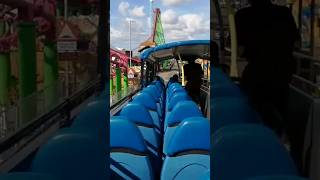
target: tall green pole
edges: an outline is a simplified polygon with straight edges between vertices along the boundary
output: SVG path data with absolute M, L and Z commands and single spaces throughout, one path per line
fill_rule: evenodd
M 19 84 L 20 108 L 20 123 L 24 124 L 28 122 L 34 118 L 36 113 L 36 108 L 37 102 L 35 97 L 29 97 L 37 90 L 36 73 L 36 27 L 35 23 L 31 22 L 21 22 L 18 27 L 18 36 L 19 68 Z
M 113 78 L 114 77 L 110 76 L 110 95 L 113 95 Z
M 121 90 L 121 71 L 119 67 L 116 67 L 116 91 L 118 94 Z
M 124 73 L 124 77 L 123 75 L 124 79 L 124 94 L 127 95 L 128 91 L 128 77 L 127 73 Z
M 56 43 L 51 41 L 52 40 L 46 40 L 44 44 L 44 79 L 45 97 L 46 107 L 50 107 L 56 103 L 58 99 L 57 93 L 58 87 L 57 88 L 58 76 L 58 69 L 57 54 L 57 50 Z
M 0 105 L 5 105 L 8 103 L 9 95 L 9 88 L 10 74 L 11 76 L 10 69 L 10 57 L 9 53 L 0 53 Z
M 9 91 L 9 84 L 11 72 L 10 71 L 10 57 L 9 53 L 4 52 L 0 52 L 0 107 L 1 105 L 5 105 L 8 103 Z M 5 23 L 2 21 L 0 21 L 0 39 L 5 32 Z

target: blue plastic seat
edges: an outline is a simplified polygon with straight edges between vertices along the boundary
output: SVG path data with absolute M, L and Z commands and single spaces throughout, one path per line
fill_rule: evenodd
M 156 101 L 152 98 L 150 94 L 146 93 L 139 93 L 133 98 L 132 102 L 135 103 L 137 103 L 142 105 L 146 108 L 147 108 L 154 121 L 154 122 L 158 122 L 162 121 L 163 117 L 162 108 L 161 110 L 160 106 L 157 106 Z
M 173 109 L 166 117 L 164 124 L 164 129 L 166 132 L 167 127 L 174 127 L 176 126 L 182 121 L 186 118 L 191 117 L 203 117 L 203 116 L 197 104 L 192 101 L 185 100 L 187 101 L 181 101 L 177 103 Z
M 276 175 L 272 176 L 264 176 L 254 177 L 246 179 L 247 180 L 307 180 L 306 178 L 295 176 L 291 176 L 279 175 Z
M 176 88 L 172 89 L 172 90 L 169 94 L 168 92 L 167 98 L 167 102 L 166 100 L 167 103 L 171 100 L 172 96 L 178 93 L 187 93 L 187 91 L 185 89 L 181 87 L 182 88 Z
M 123 107 L 120 113 L 120 116 L 124 116 L 128 118 L 130 121 L 134 122 L 139 129 L 141 131 L 142 135 L 148 144 L 148 147 L 152 149 L 149 150 L 154 153 L 158 156 L 158 152 L 157 152 L 160 146 L 160 138 L 161 132 L 160 127 L 156 125 L 149 113 L 147 109 L 143 106 L 139 104 L 134 103 L 130 103 Z
M 36 173 L 24 172 L 16 172 L 12 173 L 0 174 L 0 179 L 3 180 L 59 180 L 53 176 L 49 174 Z
M 150 84 L 156 86 L 159 92 L 160 96 L 159 96 L 161 101 L 163 102 L 164 100 L 164 94 L 165 92 L 162 85 L 160 81 L 154 81 Z
M 168 116 L 165 122 L 164 132 L 163 147 L 166 147 L 168 143 L 169 142 L 170 142 L 172 136 L 179 124 L 184 120 L 188 118 L 195 117 L 203 117 L 203 116 L 200 110 L 196 104 L 192 101 L 181 101 L 176 105 L 172 111 Z
M 177 93 L 173 95 L 170 99 L 170 100 L 167 105 L 168 105 L 166 111 L 166 112 L 171 111 L 178 102 L 188 100 L 192 100 L 190 96 L 185 92 L 179 92 L 181 93 Z
M 179 83 L 171 83 L 167 88 L 167 92 L 169 92 L 172 88 L 177 87 L 181 87 L 183 86 Z
M 143 89 L 149 90 L 149 89 L 153 91 L 150 91 L 150 93 L 152 96 L 157 98 L 158 100 L 161 96 L 161 92 L 157 87 L 156 85 L 151 84 L 149 85 L 145 88 Z
M 160 81 L 154 81 L 150 84 L 157 86 L 157 88 L 161 91 L 159 92 L 163 92 L 164 88 L 163 90 L 163 86 Z
M 224 98 L 215 98 L 213 102 L 212 101 L 211 111 L 212 117 L 211 117 L 213 125 L 213 132 L 214 132 L 220 128 L 226 126 L 226 125 L 242 123 L 260 123 L 262 122 L 257 112 L 252 109 L 249 105 L 247 100 L 243 98 L 226 97 Z
M 72 125 L 72 127 L 80 128 L 88 128 L 97 130 L 98 129 L 105 128 L 107 124 L 107 118 L 109 111 L 107 105 L 107 101 L 95 101 L 88 103 L 88 105 L 84 107 L 81 111 L 76 117 Z
M 102 143 L 97 137 L 92 135 L 92 134 L 80 131 L 82 129 L 73 129 L 68 128 L 59 130 L 53 137 L 48 140 L 46 144 L 41 147 L 35 156 L 32 163 L 31 168 L 31 172 L 51 174 L 60 180 L 64 180 L 75 179 L 82 180 L 93 179 L 102 180 L 107 178 L 106 168 L 107 168 L 105 149 L 106 151 L 106 144 Z
M 212 178 L 221 180 L 240 179 L 244 179 L 257 176 L 278 175 L 289 175 L 296 176 L 298 174 L 293 161 L 285 148 L 277 138 L 277 136 L 269 129 L 261 125 L 249 124 L 239 124 L 237 125 L 231 125 L 221 128 L 213 135 L 212 154 L 214 154 L 212 161 L 213 169 L 215 170 Z
M 154 179 L 154 176 L 147 148 L 141 133 L 137 127 L 130 121 L 118 119 L 110 119 L 110 146 L 111 150 L 110 157 L 111 162 L 110 167 L 111 171 L 111 179 L 143 179 L 150 180 Z
M 161 180 L 173 179 L 177 180 L 194 179 L 200 179 L 210 168 L 210 128 L 209 121 L 185 121 L 179 126 L 174 134 L 173 133 L 172 140 L 168 146 L 168 153 L 164 161 L 163 166 L 161 173 Z
M 163 145 L 163 155 L 166 156 L 168 152 L 168 145 L 169 145 L 173 135 L 176 131 L 179 128 L 177 127 L 187 123 L 184 122 L 189 122 L 189 125 L 188 123 L 189 127 L 191 125 L 192 127 L 192 123 L 190 123 L 190 122 L 197 121 L 207 121 L 209 120 L 203 117 L 190 117 L 185 119 L 181 122 L 180 123 L 178 126 L 170 131 L 167 132 L 164 137 L 165 141 Z
M 210 180 L 210 170 L 205 173 L 203 175 L 200 180 Z
M 144 93 L 146 93 L 150 95 L 155 101 L 157 105 L 158 109 L 160 109 L 162 111 L 164 103 L 163 105 L 163 103 L 159 95 L 161 95 L 154 89 L 157 87 L 153 87 L 153 88 L 149 86 L 149 87 L 144 88 L 141 92 Z

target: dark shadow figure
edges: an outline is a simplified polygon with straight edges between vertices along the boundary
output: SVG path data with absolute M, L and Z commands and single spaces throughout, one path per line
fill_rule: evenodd
M 269 0 L 250 0 L 251 6 L 238 11 L 235 16 L 238 40 L 238 45 L 243 47 L 244 55 L 248 62 L 242 75 L 241 80 L 241 87 L 248 96 L 256 110 L 260 113 L 266 125 L 271 128 L 280 136 L 287 130 L 285 126 L 291 125 L 287 118 L 288 108 L 289 85 L 294 69 L 293 52 L 295 44 L 300 39 L 298 30 L 291 12 L 289 8 L 272 4 Z
M 177 83 L 179 83 L 179 78 L 177 74 L 176 74 L 171 77 L 170 78 L 168 82 L 168 84 Z
M 199 103 L 200 97 L 200 90 L 202 82 L 203 72 L 201 65 L 194 62 L 196 61 L 192 60 L 188 62 L 190 63 L 184 66 L 184 72 L 187 82 L 186 86 L 185 88 L 192 99 L 197 103 Z

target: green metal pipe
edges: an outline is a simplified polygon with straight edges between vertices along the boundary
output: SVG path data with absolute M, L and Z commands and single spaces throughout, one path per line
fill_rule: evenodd
M 9 53 L 0 53 L 0 105 L 4 105 L 4 106 L 8 104 L 9 96 L 9 84 L 11 72 L 10 71 L 10 57 Z
M 110 81 L 110 95 L 113 95 L 113 85 L 114 87 L 113 82 L 113 78 L 111 76 Z
M 58 69 L 57 54 L 57 50 L 56 43 L 53 42 L 49 40 L 46 40 L 44 44 L 44 83 L 45 97 L 46 107 L 49 107 L 53 105 L 57 102 L 58 96 L 57 98 L 57 94 L 58 86 L 57 88 L 58 76 Z
M 37 102 L 35 97 L 29 97 L 34 93 L 35 93 L 37 89 L 36 62 L 36 27 L 35 23 L 31 22 L 21 22 L 18 26 L 18 42 L 19 64 L 19 86 L 20 110 L 20 123 L 24 124 L 30 121 L 36 114 L 37 106 Z
M 128 91 L 128 77 L 126 73 L 125 73 L 123 77 L 124 79 L 124 85 L 123 86 L 124 94 L 127 95 Z
M 116 69 L 116 91 L 117 93 L 121 92 L 121 70 L 118 66 Z
M 5 105 L 8 103 L 9 91 L 9 84 L 11 72 L 9 71 L 11 70 L 10 63 L 10 57 L 9 53 L 0 53 L 0 107 L 1 105 Z M 5 23 L 4 21 L 0 21 L 0 38 L 4 34 L 6 30 Z

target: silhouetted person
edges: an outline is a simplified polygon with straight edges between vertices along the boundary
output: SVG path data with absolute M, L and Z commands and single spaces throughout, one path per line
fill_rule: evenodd
M 219 54 L 219 48 L 218 44 L 214 41 L 212 41 L 211 48 L 212 48 L 213 56 L 213 65 L 216 67 L 218 67 L 220 63 Z
M 177 74 L 175 74 L 171 77 L 170 78 L 168 82 L 168 85 L 174 83 L 179 83 L 179 78 Z M 167 85 L 167 87 L 168 87 L 168 86 Z
M 298 31 L 293 17 L 289 8 L 272 4 L 269 0 L 250 0 L 251 7 L 245 8 L 238 11 L 235 16 L 238 40 L 238 44 L 243 47 L 244 55 L 248 62 L 242 75 L 241 86 L 247 94 L 254 106 L 258 111 L 267 125 L 275 130 L 279 135 L 282 133 L 287 115 L 287 105 L 289 90 L 289 83 L 292 75 L 293 65 L 292 53 L 294 48 L 294 44 L 298 37 Z
M 192 60 L 188 62 L 190 63 L 184 66 L 184 73 L 187 81 L 186 88 L 187 91 L 190 96 L 194 101 L 198 103 L 199 102 L 200 94 L 200 89 L 202 82 L 203 71 L 201 65 L 194 62 L 196 61 Z

